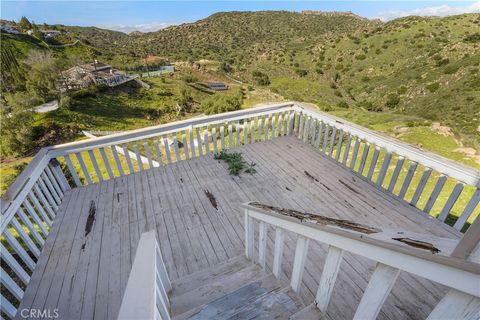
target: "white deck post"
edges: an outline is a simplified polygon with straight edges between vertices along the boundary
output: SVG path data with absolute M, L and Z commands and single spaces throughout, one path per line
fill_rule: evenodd
M 283 229 L 279 227 L 277 227 L 275 233 L 274 257 L 272 271 L 276 278 L 279 278 L 280 274 L 281 267 L 283 255 L 283 249 L 284 243 L 285 233 Z
M 260 220 L 259 227 L 259 264 L 263 267 L 261 268 L 265 268 L 266 262 L 266 254 L 267 234 L 267 225 L 265 222 L 261 221 Z
M 326 312 L 336 280 L 341 263 L 343 259 L 343 250 L 332 246 L 329 246 L 328 252 L 323 270 L 315 300 L 315 303 L 321 312 Z
M 300 288 L 303 276 L 306 258 L 309 243 L 309 239 L 303 236 L 298 235 L 295 252 L 294 262 L 293 267 L 291 281 L 291 286 L 294 291 L 298 292 Z
M 364 293 L 354 316 L 353 320 L 372 320 L 376 319 L 397 278 L 400 272 L 400 270 L 378 262 L 377 265 Z
M 252 217 L 250 217 L 249 212 L 248 210 L 245 210 L 245 254 L 247 259 L 253 259 L 254 245 L 254 222 Z

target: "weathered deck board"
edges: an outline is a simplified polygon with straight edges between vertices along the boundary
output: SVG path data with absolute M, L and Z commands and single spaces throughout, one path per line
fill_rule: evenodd
M 244 253 L 243 211 L 238 207 L 241 202 L 258 201 L 278 206 L 289 207 L 385 228 L 396 228 L 457 239 L 458 232 L 424 216 L 421 212 L 353 174 L 294 137 L 283 137 L 274 140 L 240 147 L 246 159 L 257 163 L 255 175 L 243 174 L 239 177 L 229 176 L 225 164 L 212 159 L 211 155 L 145 171 L 70 191 L 66 195 L 26 292 L 20 308 L 58 308 L 61 319 L 116 319 L 141 232 L 155 229 L 170 278 L 174 280 Z M 444 287 L 402 273 L 379 315 L 379 319 L 424 318 L 446 291 Z M 373 262 L 351 254 L 345 254 L 328 309 L 330 319 L 343 319 L 352 317 L 375 266 Z M 305 303 L 311 303 L 316 292 L 327 250 L 323 245 L 311 242 L 301 292 Z M 285 238 L 284 257 L 282 267 L 283 277 L 291 275 L 296 236 L 287 233 Z M 91 201 L 95 201 L 96 213 L 92 230 L 85 236 L 85 229 Z M 269 227 L 267 242 L 267 265 L 271 270 L 274 233 Z M 209 192 L 215 199 L 208 199 Z

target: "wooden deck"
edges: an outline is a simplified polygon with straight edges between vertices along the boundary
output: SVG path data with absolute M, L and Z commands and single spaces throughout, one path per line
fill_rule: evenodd
M 69 191 L 66 195 L 19 309 L 28 308 L 58 310 L 62 319 L 116 319 L 141 232 L 155 228 L 169 274 L 172 281 L 244 253 L 243 211 L 238 207 L 241 202 L 252 201 L 298 209 L 386 228 L 396 228 L 450 238 L 459 238 L 458 232 L 436 220 L 425 217 L 421 212 L 361 179 L 306 144 L 292 137 L 283 137 L 274 140 L 241 147 L 244 157 L 257 164 L 255 175 L 243 174 L 239 177 L 229 176 L 225 164 L 214 160 L 211 155 L 177 163 Z M 381 319 L 424 319 L 446 291 L 442 286 L 402 273 L 379 315 Z M 328 311 L 331 319 L 351 319 L 374 267 L 374 263 L 348 253 L 341 268 Z M 312 302 L 315 294 L 326 254 L 326 247 L 311 243 L 301 294 L 307 302 Z M 295 237 L 286 236 L 283 270 L 287 275 L 291 272 Z M 272 247 L 274 234 L 270 229 L 268 246 Z M 266 260 L 271 265 L 272 256 Z

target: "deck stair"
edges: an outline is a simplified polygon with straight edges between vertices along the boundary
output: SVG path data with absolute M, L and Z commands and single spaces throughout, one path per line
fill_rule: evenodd
M 305 308 L 298 294 L 292 291 L 287 281 L 278 280 L 274 275 L 248 260 L 242 255 L 226 261 L 212 268 L 197 272 L 172 282 L 172 290 L 170 294 L 171 305 L 170 309 L 173 319 L 193 319 L 197 320 L 204 319 L 288 319 Z

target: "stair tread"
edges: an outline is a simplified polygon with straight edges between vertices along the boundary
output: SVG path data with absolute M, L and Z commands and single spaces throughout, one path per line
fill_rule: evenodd
M 246 259 L 244 255 L 239 255 L 223 262 L 213 267 L 199 271 L 176 280 L 172 282 L 172 290 L 170 294 L 171 297 L 179 296 L 194 289 L 198 288 L 205 284 L 207 284 L 213 280 L 211 279 L 218 279 L 227 277 L 239 271 L 240 270 L 252 265 L 250 260 Z
M 286 283 L 282 283 L 273 276 L 273 273 L 241 287 L 236 290 L 200 307 L 185 313 L 175 319 L 205 320 L 211 319 L 285 319 L 304 307 L 298 296 L 291 290 L 285 287 Z
M 312 303 L 294 314 L 289 318 L 292 320 L 330 320 L 330 317 L 326 314 L 322 314 L 322 313 L 317 307 L 314 303 Z
M 234 291 L 252 282 L 258 281 L 267 276 L 267 274 L 261 267 L 251 264 L 229 275 L 209 278 L 207 282 L 201 284 L 197 287 L 180 295 L 174 296 L 171 297 L 171 314 L 175 316 L 197 308 L 201 306 L 209 303 Z

